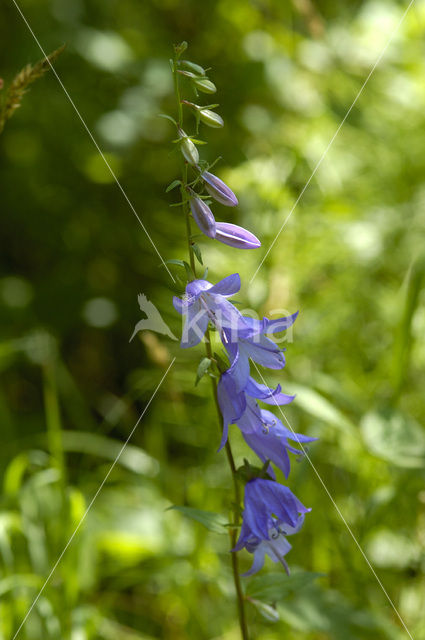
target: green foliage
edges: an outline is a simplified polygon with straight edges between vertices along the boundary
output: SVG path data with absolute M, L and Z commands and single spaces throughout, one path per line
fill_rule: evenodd
M 215 533 L 223 534 L 225 531 L 224 526 L 226 524 L 221 521 L 219 514 L 211 512 L 184 506 L 173 505 L 173 506 L 169 508 L 177 510 L 187 517 L 204 525 L 209 530 Z
M 259 575 L 252 578 L 247 586 L 246 594 L 250 597 L 271 603 L 279 602 L 283 600 L 290 594 L 299 591 L 317 578 L 322 574 L 304 571 L 293 572 L 288 576 L 282 572 L 277 574 L 271 573 L 264 575 Z
M 425 355 L 424 238 L 425 108 L 423 47 L 424 11 L 415 2 L 253 282 L 249 282 L 405 9 L 399 2 L 249 2 L 245 0 L 90 3 L 43 0 L 21 6 L 46 51 L 68 42 L 57 71 L 156 246 L 173 271 L 174 284 L 52 73 L 20 101 L 32 73 L 25 65 L 39 55 L 31 35 L 11 2 L 5 4 L 0 28 L 2 114 L 13 114 L 0 138 L 2 270 L 0 280 L 0 422 L 3 436 L 0 454 L 0 640 L 12 638 L 174 356 L 178 357 L 17 638 L 24 640 L 97 639 L 178 640 L 237 637 L 227 535 L 219 535 L 194 521 L 193 513 L 223 514 L 206 522 L 222 531 L 232 507 L 224 453 L 216 454 L 221 437 L 207 383 L 192 386 L 200 354 L 184 350 L 167 337 L 143 331 L 129 344 L 130 332 L 140 318 L 136 295 L 142 290 L 177 337 L 182 322 L 170 303 L 174 292 L 181 294 L 188 269 L 181 206 L 171 207 L 177 192 L 163 193 L 176 177 L 180 151 L 169 153 L 175 125 L 157 114 L 173 111 L 169 43 L 188 40 L 187 58 L 201 64 L 203 71 L 182 62 L 182 69 L 202 78 L 204 67 L 215 83 L 225 128 L 217 128 L 201 151 L 209 164 L 221 155 L 213 170 L 233 188 L 241 205 L 226 213 L 230 221 L 253 230 L 264 246 L 237 258 L 233 249 L 215 246 L 203 237 L 195 240 L 212 282 L 239 270 L 243 283 L 239 307 L 273 315 L 301 310 L 287 345 L 287 366 L 282 375 L 266 378 L 298 396 L 284 411 L 293 429 L 321 438 L 307 448 L 310 458 L 415 639 L 424 640 L 424 493 Z M 291 489 L 312 509 L 288 556 L 291 578 L 268 560 L 262 574 L 244 580 L 253 639 L 264 640 L 406 639 L 406 633 L 307 460 L 292 458 Z M 230 429 L 239 467 L 248 453 L 235 427 Z M 196 109 L 184 107 L 186 131 L 195 131 Z M 186 76 L 186 96 L 198 102 L 193 79 Z M 19 82 L 12 80 L 20 67 L 27 70 Z M 246 571 L 253 557 L 240 554 Z M 189 505 L 180 513 L 168 505 Z

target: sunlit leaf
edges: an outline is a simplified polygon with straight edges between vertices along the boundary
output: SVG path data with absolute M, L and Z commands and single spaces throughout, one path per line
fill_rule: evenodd
M 168 508 L 173 509 L 178 511 L 188 518 L 196 521 L 200 523 L 212 532 L 222 534 L 226 533 L 226 524 L 220 514 L 208 511 L 197 509 L 191 507 L 174 505 Z
M 264 600 L 268 602 L 277 602 L 283 599 L 292 592 L 299 590 L 315 581 L 318 578 L 323 576 L 323 574 L 304 571 L 296 571 L 292 570 L 289 576 L 285 573 L 271 573 L 259 575 L 252 578 L 249 582 L 246 589 L 246 594 L 256 599 Z
M 361 432 L 365 443 L 371 453 L 400 467 L 413 468 L 425 468 L 425 433 L 422 427 L 411 417 L 406 415 L 399 411 L 387 409 L 379 412 L 368 413 L 361 422 Z

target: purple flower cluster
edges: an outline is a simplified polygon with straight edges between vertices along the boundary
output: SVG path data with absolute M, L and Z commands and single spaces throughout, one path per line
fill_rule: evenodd
M 268 478 L 253 477 L 246 485 L 242 528 L 234 552 L 244 547 L 254 555 L 254 562 L 249 574 L 255 572 L 263 565 L 265 555 L 269 555 L 273 561 L 280 561 L 287 568 L 284 555 L 292 548 L 285 536 L 295 533 L 302 527 L 304 514 L 308 511 L 287 487 L 277 483 L 272 464 L 282 471 L 287 479 L 290 471 L 289 452 L 302 456 L 302 452 L 288 442 L 306 443 L 316 439 L 291 432 L 269 409 L 260 408 L 259 402 L 277 406 L 291 403 L 295 396 L 283 393 L 279 384 L 275 389 L 259 383 L 250 374 L 250 360 L 264 367 L 276 370 L 285 367 L 285 358 L 281 349 L 267 336 L 288 329 L 295 321 L 298 313 L 275 320 L 266 319 L 256 320 L 242 315 L 228 299 L 239 291 L 241 284 L 239 274 L 232 274 L 214 285 L 205 280 L 194 280 L 187 285 L 184 299 L 174 297 L 174 307 L 185 319 L 181 344 L 183 348 L 192 347 L 201 341 L 210 322 L 218 332 L 229 359 L 229 368 L 221 374 L 217 389 L 217 397 L 223 420 L 223 431 L 220 450 L 227 441 L 229 424 L 237 424 L 247 444 L 267 467 Z

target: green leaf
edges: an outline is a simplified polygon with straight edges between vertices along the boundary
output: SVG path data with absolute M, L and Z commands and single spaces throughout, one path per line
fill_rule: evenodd
M 188 518 L 194 520 L 200 523 L 212 532 L 221 534 L 226 533 L 226 523 L 222 520 L 222 516 L 214 512 L 207 511 L 185 506 L 173 505 L 167 509 L 177 510 Z
M 193 279 L 194 275 L 190 266 L 186 261 L 183 261 L 184 266 L 188 280 L 190 281 Z
M 172 264 L 184 267 L 184 261 L 176 259 L 170 259 L 165 261 L 165 264 Z M 162 264 L 159 266 L 163 266 Z
M 136 473 L 150 477 L 155 477 L 159 471 L 159 463 L 142 449 L 131 444 L 127 444 L 126 448 L 121 452 L 121 443 L 115 439 L 94 433 L 70 430 L 62 430 L 62 439 L 65 452 L 73 452 L 92 456 L 101 457 L 107 460 L 118 460 L 119 465 Z
M 159 117 L 166 119 L 170 121 L 176 126 L 177 126 L 177 124 L 176 120 L 172 117 L 166 114 L 158 114 L 158 118 Z
M 176 179 L 168 185 L 166 189 L 166 193 L 170 192 L 173 189 L 178 186 L 182 184 L 181 181 L 181 180 Z
M 205 280 L 207 278 L 208 274 L 208 267 L 206 267 L 203 274 L 202 278 Z
M 202 255 L 199 247 L 200 246 L 195 243 L 193 243 L 192 246 L 193 251 L 198 261 L 202 266 L 203 264 Z
M 251 579 L 246 589 L 247 596 L 270 602 L 277 602 L 284 599 L 291 593 L 297 591 L 310 584 L 319 577 L 325 575 L 319 573 L 303 571 L 292 571 L 289 576 L 284 573 L 273 573 L 257 576 Z
M 196 386 L 204 375 L 205 375 L 210 367 L 212 362 L 210 358 L 206 357 L 201 360 L 197 369 L 197 371 L 195 385 Z
M 286 388 L 289 392 L 296 395 L 297 405 L 310 414 L 317 418 L 333 425 L 348 434 L 357 435 L 357 428 L 342 412 L 323 396 L 315 390 L 305 386 L 289 383 Z
M 413 418 L 395 410 L 386 409 L 369 413 L 362 419 L 360 427 L 364 442 L 371 453 L 402 468 L 425 468 L 425 434 L 421 426 Z
M 204 145 L 208 143 L 206 142 L 196 138 L 190 137 L 190 140 L 195 144 L 200 145 Z

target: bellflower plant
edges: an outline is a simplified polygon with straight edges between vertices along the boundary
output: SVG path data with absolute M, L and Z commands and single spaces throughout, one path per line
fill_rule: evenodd
M 266 318 L 256 320 L 242 314 L 230 300 L 241 288 L 240 275 L 236 272 L 215 283 L 206 279 L 208 270 L 198 277 L 196 264 L 203 265 L 201 250 L 191 229 L 193 220 L 201 232 L 201 239 L 206 242 L 217 241 L 236 249 L 253 250 L 262 245 L 254 233 L 229 221 L 216 221 L 213 209 L 217 203 L 233 210 L 238 204 L 238 198 L 227 184 L 211 170 L 217 160 L 210 165 L 202 159 L 197 147 L 205 142 L 198 138 L 200 124 L 215 129 L 224 127 L 224 121 L 215 110 L 217 104 L 201 105 L 182 97 L 181 80 L 197 99 L 200 93 L 213 94 L 217 89 L 200 64 L 182 59 L 187 43 L 175 46 L 175 55 L 171 63 L 177 107 L 177 118 L 165 115 L 176 128 L 177 137 L 174 141 L 180 158 L 181 176 L 167 187 L 167 193 L 179 187 L 180 201 L 172 205 L 180 208 L 185 224 L 189 261 L 170 261 L 184 268 L 187 279 L 183 292 L 173 298 L 173 306 L 183 319 L 183 331 L 180 346 L 185 349 L 197 346 L 203 340 L 205 344 L 205 356 L 199 364 L 197 380 L 208 372 L 222 432 L 219 451 L 224 447 L 233 479 L 234 493 L 231 522 L 229 528 L 233 576 L 237 599 L 239 623 L 243 640 L 249 638 L 241 578 L 261 570 L 267 556 L 274 562 L 280 562 L 289 573 L 285 557 L 292 547 L 286 537 L 297 533 L 302 527 L 305 514 L 309 511 L 291 491 L 277 480 L 275 466 L 287 479 L 290 472 L 289 452 L 298 456 L 304 453 L 303 444 L 315 439 L 291 431 L 267 408 L 261 408 L 259 402 L 271 408 L 289 404 L 295 396 L 284 393 L 280 385 L 273 388 L 259 382 L 251 374 L 251 361 L 272 370 L 282 370 L 286 364 L 283 351 L 270 337 L 291 327 L 297 318 L 297 313 L 274 320 Z M 247 445 L 263 463 L 262 469 L 257 469 L 245 461 L 245 467 L 237 468 L 229 438 L 229 427 L 233 423 L 239 428 Z M 238 554 L 243 548 L 254 556 L 252 568 L 244 574 L 240 573 Z M 211 331 L 217 335 L 222 345 L 222 356 L 212 351 Z M 194 119 L 195 130 L 191 133 L 184 116 L 186 108 Z M 244 507 L 242 512 L 242 483 L 244 487 Z M 289 442 L 300 444 L 301 450 Z M 239 254 L 235 251 L 236 262 Z

